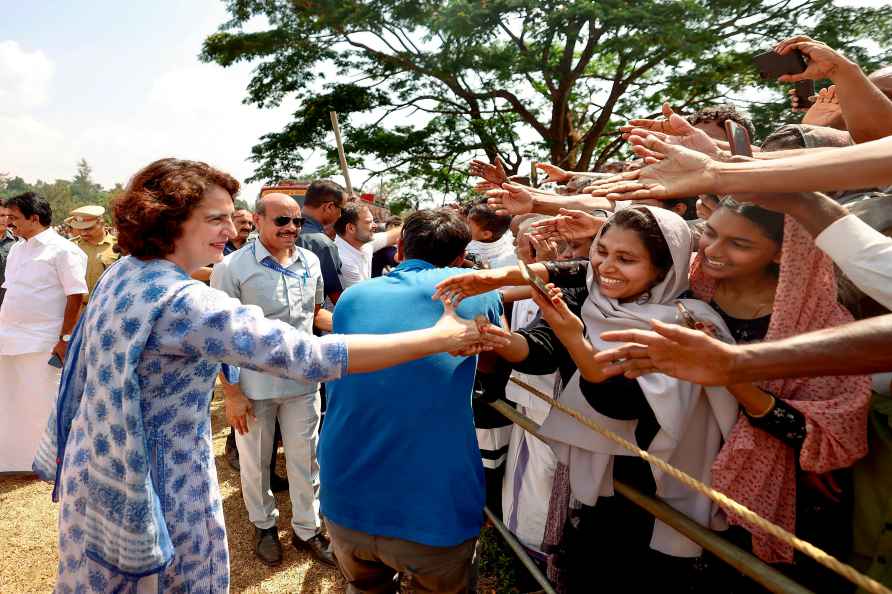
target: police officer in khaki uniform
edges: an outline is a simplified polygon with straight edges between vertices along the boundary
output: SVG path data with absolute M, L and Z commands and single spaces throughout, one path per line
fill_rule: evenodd
M 103 218 L 105 211 L 103 207 L 96 205 L 86 205 L 73 210 L 68 220 L 70 227 L 78 232 L 78 236 L 72 240 L 88 257 L 86 276 L 86 280 L 89 292 L 85 297 L 85 304 L 88 299 L 101 275 L 112 263 L 118 259 L 119 255 L 114 249 L 117 239 L 106 231 Z

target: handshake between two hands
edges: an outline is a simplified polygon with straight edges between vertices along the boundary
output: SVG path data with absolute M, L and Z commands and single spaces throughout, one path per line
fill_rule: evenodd
M 454 356 L 473 356 L 485 351 L 491 351 L 497 348 L 508 346 L 510 339 L 510 331 L 490 322 L 484 315 L 478 315 L 472 320 L 464 319 L 457 314 L 452 300 L 448 296 L 436 295 L 432 299 L 438 299 L 443 303 L 444 313 L 434 328 L 441 331 L 446 338 L 449 346 L 445 351 Z

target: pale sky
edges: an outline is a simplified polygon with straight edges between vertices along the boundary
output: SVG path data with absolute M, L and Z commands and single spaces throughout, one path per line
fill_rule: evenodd
M 250 151 L 264 133 L 279 130 L 290 119 L 294 104 L 263 110 L 242 103 L 252 66 L 241 64 L 226 69 L 198 61 L 202 40 L 228 18 L 221 0 L 0 0 L 0 141 L 0 172 L 20 176 L 29 182 L 73 177 L 78 159 L 87 158 L 96 180 L 106 188 L 125 181 L 143 165 L 165 156 L 204 160 L 243 181 L 253 173 Z M 252 202 L 261 184 L 253 183 L 243 188 L 242 197 Z M 880 0 L 865 0 L 846 4 L 881 6 Z

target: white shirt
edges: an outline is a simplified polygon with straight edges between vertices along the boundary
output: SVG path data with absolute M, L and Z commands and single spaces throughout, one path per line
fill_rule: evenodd
M 551 408 L 550 404 L 531 394 L 525 389 L 510 381 L 505 387 L 505 395 L 508 400 L 516 403 L 528 410 L 528 415 L 530 410 L 547 415 Z M 525 328 L 534 322 L 539 312 L 539 308 L 531 298 L 514 302 L 511 320 L 511 330 L 514 331 Z M 555 392 L 555 385 L 559 378 L 559 372 L 542 375 L 527 374 L 514 370 L 510 375 L 550 395 Z M 543 415 L 539 422 L 545 420 Z
M 57 234 L 51 227 L 29 239 L 16 243 L 11 249 L 8 256 L 3 287 L 7 291 L 0 310 L 0 355 L 14 355 L 30 353 L 49 352 L 59 340 L 68 295 L 87 294 L 86 273 L 87 255 L 71 242 Z
M 344 290 L 357 283 L 371 278 L 373 253 L 387 246 L 387 232 L 374 233 L 372 241 L 362 245 L 360 249 L 355 248 L 338 234 L 333 242 L 337 246 L 341 262 L 340 280 Z
M 473 255 L 479 258 L 486 267 L 493 268 L 515 265 L 517 261 L 514 244 L 514 237 L 509 229 L 498 240 L 491 242 L 483 242 L 475 240 L 470 241 L 466 249 L 466 253 Z
M 820 233 L 815 240 L 815 244 L 830 257 L 859 289 L 885 307 L 892 309 L 892 238 L 886 236 L 871 227 L 855 215 L 850 214 L 834 222 Z

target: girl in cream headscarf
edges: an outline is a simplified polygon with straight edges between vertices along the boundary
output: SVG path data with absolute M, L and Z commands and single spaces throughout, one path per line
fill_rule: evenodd
M 592 247 L 587 296 L 578 303 L 565 303 L 559 290 L 552 288 L 551 300 L 535 294 L 544 322 L 514 333 L 510 345 L 496 351 L 517 369 L 534 374 L 560 369 L 567 380 L 559 400 L 704 482 L 710 482 L 710 465 L 737 417 L 737 403 L 724 388 L 706 388 L 656 373 L 632 380 L 621 377 L 607 378 L 591 357 L 605 346 L 598 337 L 604 331 L 623 328 L 648 328 L 651 319 L 675 323 L 679 296 L 687 290 L 692 238 L 684 219 L 665 209 L 641 206 L 619 211 L 603 226 Z M 563 580 L 569 591 L 590 591 L 594 578 L 599 584 L 614 577 L 630 590 L 664 585 L 693 565 L 682 559 L 700 556 L 700 547 L 621 497 L 614 496 L 613 478 L 657 496 L 704 525 L 718 528 L 721 520 L 708 499 L 693 492 L 635 456 L 558 411 L 552 410 L 540 429 L 551 441 L 559 460 L 545 540 L 546 550 L 563 553 L 562 563 L 552 554 L 549 566 L 551 578 L 558 578 L 558 567 L 568 570 Z M 719 337 L 731 341 L 722 319 L 707 305 L 694 299 L 682 302 L 701 323 L 712 327 Z

